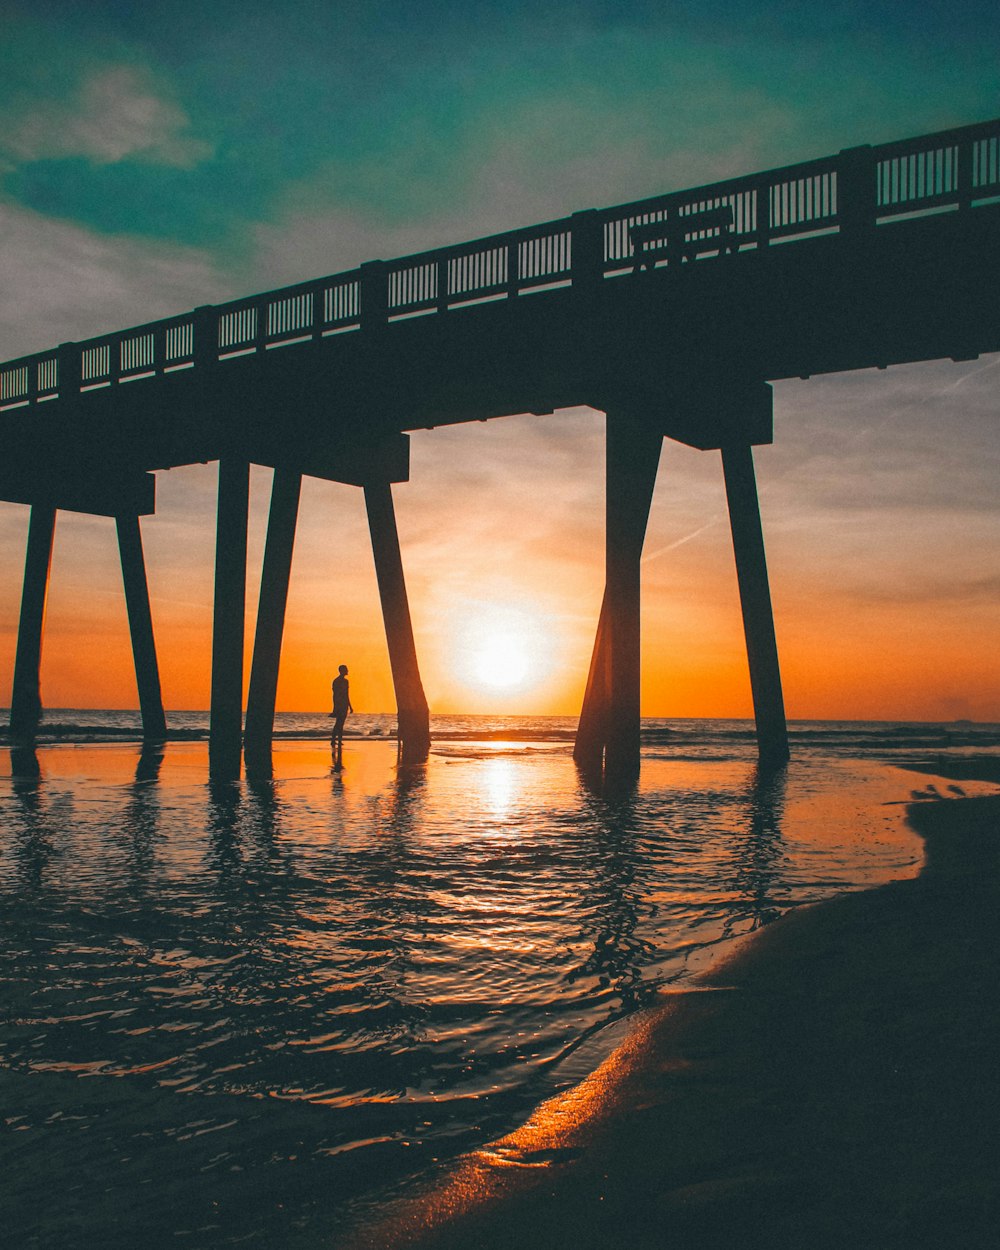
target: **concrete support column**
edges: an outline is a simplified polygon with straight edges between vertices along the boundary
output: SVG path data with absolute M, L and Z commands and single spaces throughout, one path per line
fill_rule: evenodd
M 428 757 L 430 741 L 428 707 L 420 678 L 407 598 L 390 483 L 380 481 L 367 483 L 364 490 L 375 565 L 396 699 L 402 763 L 407 764 L 424 762 Z
M 750 444 L 724 446 L 722 457 L 748 657 L 759 754 L 762 763 L 774 766 L 786 762 L 789 757 L 787 730 L 752 452 Z
M 608 650 L 608 685 L 607 738 L 605 750 L 605 780 L 618 784 L 636 779 L 640 770 L 640 561 L 663 437 L 659 430 L 649 428 L 624 413 L 608 413 L 606 420 L 606 587 Z
M 162 742 L 166 736 L 166 726 L 156 652 L 139 518 L 131 514 L 116 517 L 120 557 L 143 730 L 144 742 Z
M 302 479 L 301 474 L 277 467 L 273 476 L 267 535 L 263 562 L 259 605 L 247 703 L 244 742 L 244 754 L 248 770 L 270 774 L 272 762 L 272 738 L 281 648 Z
M 574 751 L 577 765 L 591 773 L 599 772 L 603 764 L 606 779 L 628 783 L 638 776 L 640 752 L 640 559 L 663 438 L 623 414 L 614 413 L 607 416 L 606 519 L 606 585 Z
M 40 673 L 41 651 L 46 600 L 53 545 L 56 514 L 56 508 L 32 505 L 30 515 L 22 595 L 10 710 L 10 732 L 12 740 L 23 743 L 33 741 L 41 718 Z
M 209 769 L 212 780 L 237 780 L 240 775 L 242 736 L 242 705 L 248 509 L 249 499 L 249 462 L 238 456 L 222 456 L 219 467 L 209 752 Z

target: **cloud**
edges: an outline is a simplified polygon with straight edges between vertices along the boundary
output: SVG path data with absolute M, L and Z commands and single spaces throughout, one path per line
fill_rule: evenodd
M 208 255 L 196 249 L 99 235 L 71 223 L 54 221 L 27 210 L 0 202 L 0 248 L 3 252 L 5 288 L 17 296 L 0 300 L 0 359 L 7 359 L 181 312 L 204 303 L 218 302 L 234 294 Z
M 21 161 L 84 155 L 99 164 L 112 164 L 131 159 L 189 169 L 212 154 L 212 146 L 188 133 L 190 122 L 182 108 L 158 94 L 145 73 L 129 66 L 111 66 L 94 71 L 83 80 L 75 92 L 65 99 L 40 100 L 30 112 L 6 123 L 6 149 Z
M 859 599 L 868 603 L 931 606 L 944 605 L 972 609 L 979 606 L 993 612 L 1000 597 L 1000 572 L 983 576 L 961 576 L 945 568 L 932 575 L 914 575 L 909 582 L 860 582 L 851 588 L 853 594 Z
M 452 133 L 443 136 L 434 129 L 432 117 L 395 124 L 392 133 L 364 153 L 331 154 L 281 189 L 268 215 L 254 225 L 247 270 L 268 283 L 285 284 L 316 274 L 337 272 L 374 258 L 389 259 L 523 227 L 590 207 L 603 207 L 752 171 L 784 151 L 780 138 L 792 125 L 784 109 L 755 93 L 729 88 L 725 93 L 734 113 L 755 118 L 754 134 L 767 136 L 766 143 L 728 134 L 710 135 L 706 122 L 688 117 L 682 129 L 663 124 L 664 105 L 640 95 L 617 101 L 585 84 L 572 82 L 562 93 L 553 86 L 547 93 L 518 84 L 529 95 L 521 99 L 515 90 L 501 108 L 482 86 L 462 105 Z

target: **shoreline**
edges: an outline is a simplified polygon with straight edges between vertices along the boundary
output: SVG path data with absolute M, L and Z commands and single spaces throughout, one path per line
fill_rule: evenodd
M 932 785 L 905 809 L 907 822 L 924 840 L 925 860 L 919 876 L 797 908 L 746 938 L 701 977 L 697 989 L 673 993 L 588 1079 L 543 1104 L 521 1128 L 460 1160 L 422 1191 L 399 1199 L 332 1247 L 361 1248 L 597 1250 L 626 1244 L 631 1250 L 714 1246 L 924 1248 L 993 1246 L 1000 1220 L 1000 1187 L 994 1161 L 1000 1151 L 1000 1071 L 993 1055 L 1000 1014 L 995 983 L 1000 944 L 994 917 L 1000 912 L 1000 795 L 946 798 Z M 997 760 L 927 762 L 918 770 L 932 778 L 998 781 Z

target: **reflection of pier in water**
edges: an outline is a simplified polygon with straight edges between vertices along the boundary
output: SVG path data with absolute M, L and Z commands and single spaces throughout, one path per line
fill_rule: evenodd
M 606 412 L 606 586 L 575 751 L 582 766 L 626 782 L 639 771 L 639 562 L 662 438 L 722 452 L 760 753 L 766 764 L 787 758 L 787 738 L 751 447 L 772 441 L 771 380 L 941 357 L 964 359 L 1000 348 L 994 298 L 1000 276 L 1000 122 L 989 122 L 832 156 L 385 262 L 46 351 L 0 365 L 0 420 L 4 441 L 0 498 L 32 506 L 10 717 L 14 739 L 31 742 L 41 713 L 38 663 L 56 509 L 115 516 L 145 735 L 162 739 L 164 720 L 138 517 L 154 512 L 154 470 L 218 459 L 219 479 L 211 697 L 210 769 L 220 780 L 239 776 L 242 753 L 260 775 L 269 770 L 277 677 L 302 475 L 354 484 L 364 491 L 397 705 L 404 763 L 427 758 L 429 719 L 413 639 L 390 486 L 408 479 L 408 430 L 584 404 Z M 274 477 L 244 732 L 243 661 L 249 463 L 274 467 Z
M 31 947 L 24 977 L 52 1020 L 37 1043 L 39 1063 L 100 1063 L 116 1075 L 123 1070 L 155 1136 L 191 1121 L 223 1127 L 237 1116 L 248 1134 L 244 1150 L 271 1158 L 277 1141 L 292 1156 L 312 1132 L 319 1154 L 358 1140 L 419 1139 L 431 1119 L 443 1150 L 474 1144 L 508 1123 L 569 1070 L 561 1064 L 605 1022 L 651 1002 L 664 979 L 672 980 L 688 948 L 653 911 L 671 855 L 671 818 L 687 811 L 693 825 L 719 805 L 715 794 L 692 810 L 667 783 L 609 798 L 580 781 L 566 754 L 496 749 L 436 759 L 431 769 L 371 770 L 378 789 L 369 792 L 349 758 L 345 774 L 326 774 L 326 759 L 297 778 L 204 784 L 180 746 L 162 751 L 116 749 L 114 783 L 70 805 L 56 758 L 78 754 L 51 747 L 13 766 L 7 890 Z M 675 863 L 713 896 L 721 863 L 722 904 L 737 928 L 766 919 L 780 858 L 780 783 L 740 778 L 731 768 L 713 859 L 689 828 Z M 726 936 L 727 918 L 719 912 L 691 941 L 700 950 Z M 96 1136 L 111 1151 L 116 1126 L 101 1124 Z M 93 787 L 97 770 L 86 760 L 75 766 Z M 385 1170 L 410 1166 L 399 1149 Z M 52 955 L 61 949 L 70 958 L 69 973 Z M 77 1013 L 95 1021 L 77 1030 Z
M 596 791 L 590 794 L 587 807 L 593 839 L 593 856 L 584 891 L 600 921 L 590 928 L 594 948 L 581 966 L 580 973 L 597 976 L 620 995 L 625 1010 L 647 999 L 659 982 L 644 980 L 644 971 L 658 952 L 639 932 L 645 919 L 669 903 L 656 901 L 659 889 L 671 889 L 670 875 L 651 876 L 647 861 L 651 839 L 673 847 L 673 866 L 678 878 L 694 872 L 699 878 L 698 894 L 718 890 L 722 915 L 705 941 L 697 940 L 696 912 L 705 899 L 693 900 L 682 927 L 691 928 L 691 945 L 672 954 L 678 958 L 702 947 L 754 929 L 775 919 L 785 908 L 773 896 L 781 886 L 780 865 L 784 849 L 781 826 L 787 777 L 785 769 L 756 767 L 744 788 L 735 793 L 719 791 L 710 817 L 702 808 L 688 816 L 675 791 L 664 791 L 658 799 L 647 794 L 640 805 L 634 792 L 619 792 L 609 800 Z M 725 821 L 724 856 L 709 869 L 699 861 L 705 848 L 704 820 Z M 696 867 L 686 866 L 689 855 Z
M 781 822 L 783 815 L 787 777 L 785 770 L 758 768 L 754 772 L 746 791 L 747 817 L 745 833 L 735 839 L 734 856 L 737 862 L 732 878 L 733 893 L 745 904 L 753 929 L 777 919 L 783 909 L 772 896 L 779 877 L 778 869 L 783 850 Z

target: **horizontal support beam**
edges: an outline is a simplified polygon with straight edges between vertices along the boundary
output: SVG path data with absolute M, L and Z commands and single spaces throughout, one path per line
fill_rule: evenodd
M 349 485 L 362 486 L 371 481 L 397 483 L 409 481 L 410 444 L 409 435 L 396 432 L 368 445 L 334 445 L 329 450 L 312 448 L 298 453 L 293 446 L 275 450 L 269 459 L 252 458 L 254 463 L 262 463 L 274 468 Z
M 155 477 L 152 473 L 132 472 L 111 478 L 82 477 L 75 481 L 67 472 L 53 473 L 34 466 L 27 470 L 9 464 L 0 467 L 0 501 L 110 517 L 152 515 L 155 511 Z
M 755 381 L 739 382 L 717 389 L 709 382 L 683 394 L 670 397 L 663 430 L 665 436 L 701 450 L 715 450 L 737 443 L 741 445 L 765 445 L 773 443 L 773 390 L 767 382 Z
M 642 428 L 700 450 L 714 450 L 733 445 L 770 445 L 773 441 L 773 392 L 770 384 L 758 379 L 736 376 L 724 378 L 692 374 L 650 384 L 648 378 L 630 383 L 623 374 L 620 384 L 608 389 L 596 406 L 610 412 L 625 407 Z

